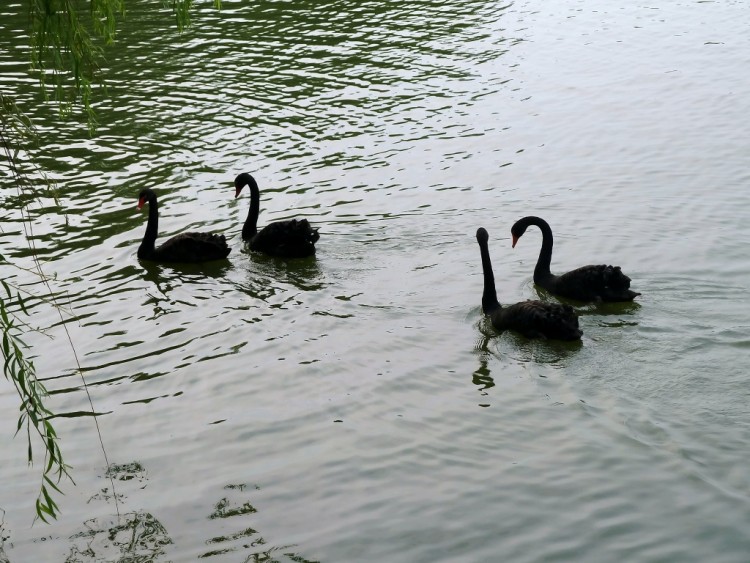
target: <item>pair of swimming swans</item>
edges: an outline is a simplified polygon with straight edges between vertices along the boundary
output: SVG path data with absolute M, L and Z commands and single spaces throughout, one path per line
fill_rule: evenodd
M 539 227 L 543 236 L 543 242 L 534 273 L 534 282 L 556 296 L 584 302 L 624 302 L 631 301 L 640 294 L 629 289 L 631 279 L 621 272 L 620 266 L 602 265 L 587 265 L 558 276 L 550 272 L 553 237 L 549 224 L 539 217 L 529 216 L 517 221 L 511 229 L 513 248 L 530 225 Z M 490 319 L 494 327 L 499 330 L 514 330 L 530 338 L 540 337 L 563 340 L 578 340 L 582 335 L 575 310 L 569 305 L 529 300 L 504 307 L 498 303 L 488 245 L 489 236 L 486 229 L 479 227 L 476 236 L 480 249 L 484 279 L 482 310 Z
M 257 221 L 259 212 L 260 196 L 258 185 L 254 178 L 248 173 L 242 173 L 235 178 L 235 199 L 245 186 L 249 186 L 251 193 L 251 203 L 247 218 L 243 226 L 242 235 L 243 240 L 249 243 L 250 249 L 270 255 L 290 258 L 310 256 L 315 253 L 315 243 L 319 238 L 318 230 L 313 228 L 306 219 L 293 219 L 271 223 L 258 232 Z M 138 210 L 148 203 L 149 207 L 148 222 L 145 235 L 138 250 L 138 258 L 146 260 L 175 263 L 194 263 L 225 259 L 230 251 L 224 235 L 196 232 L 189 232 L 176 235 L 156 248 L 155 243 L 158 231 L 158 206 L 156 194 L 150 189 L 144 189 L 139 193 Z

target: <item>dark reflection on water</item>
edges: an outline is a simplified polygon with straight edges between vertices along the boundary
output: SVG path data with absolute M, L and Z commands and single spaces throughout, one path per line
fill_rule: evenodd
M 510 357 L 519 362 L 527 362 L 543 364 L 559 369 L 569 367 L 570 361 L 585 345 L 583 340 L 575 341 L 542 340 L 538 339 L 530 340 L 518 335 L 511 335 L 509 341 L 513 343 L 513 348 L 509 350 Z
M 485 397 L 489 395 L 487 390 L 495 386 L 494 380 L 488 366 L 488 361 L 491 354 L 489 347 L 490 338 L 483 335 L 479 340 L 475 346 L 475 350 L 479 357 L 479 367 L 472 373 L 472 381 L 478 388 L 481 395 Z M 479 406 L 484 407 L 489 407 L 490 403 L 480 403 Z
M 83 523 L 83 530 L 75 533 L 68 538 L 72 545 L 65 563 L 82 563 L 100 561 L 154 562 L 171 560 L 168 546 L 173 545 L 174 541 L 168 530 L 155 514 L 142 510 L 132 510 L 117 516 L 93 518 Z M 223 532 L 219 535 L 205 537 L 203 542 L 208 548 L 195 556 L 199 559 L 212 558 L 230 553 L 240 554 L 242 561 L 286 561 L 302 563 L 316 563 L 295 553 L 293 545 L 271 546 L 254 527 L 250 527 L 258 510 L 251 502 L 251 493 L 260 490 L 257 486 L 250 487 L 243 484 L 229 484 L 224 487 L 221 498 L 215 504 L 202 527 L 203 532 Z M 144 466 L 138 461 L 120 465 L 112 464 L 106 474 L 107 478 L 114 479 L 117 485 L 117 496 L 120 508 L 127 506 L 129 496 L 137 490 L 148 486 L 150 480 Z M 113 492 L 109 484 L 90 498 L 89 503 L 103 502 L 114 505 Z
M 243 484 L 229 484 L 224 487 L 224 496 L 216 504 L 213 512 L 208 516 L 209 520 L 219 520 L 223 529 L 231 526 L 230 531 L 204 540 L 209 549 L 199 555 L 199 559 L 210 558 L 229 553 L 237 553 L 243 557 L 242 561 L 251 562 L 275 561 L 281 563 L 286 560 L 295 563 L 318 563 L 312 560 L 302 557 L 293 551 L 294 545 L 276 546 L 269 545 L 256 529 L 246 526 L 247 516 L 257 513 L 258 509 L 247 500 L 248 490 L 259 490 L 259 487 L 249 487 Z
M 163 561 L 166 553 L 166 547 L 174 543 L 165 527 L 154 514 L 143 510 L 135 510 L 115 516 L 92 518 L 83 523 L 83 530 L 70 535 L 69 541 L 72 545 L 64 562 L 69 563 L 81 563 L 99 561 Z M 134 488 L 147 486 L 149 480 L 142 464 L 137 461 L 125 464 L 111 464 L 106 473 L 107 485 L 89 499 L 89 503 L 103 502 L 114 506 L 114 495 L 117 495 L 118 505 L 121 510 L 127 503 L 128 491 Z M 117 493 L 111 489 L 113 481 L 117 483 Z
M 169 294 L 173 286 L 194 283 L 201 284 L 205 283 L 205 278 L 223 278 L 233 267 L 228 259 L 196 264 L 164 264 L 143 260 L 138 260 L 144 271 L 143 279 L 153 284 L 164 298 L 169 298 Z
M 328 285 L 325 281 L 324 273 L 315 257 L 288 260 L 269 256 L 243 249 L 236 261 L 237 270 L 247 271 L 247 285 L 243 285 L 241 289 L 246 292 L 252 297 L 261 299 L 265 301 L 283 286 L 291 286 L 306 292 L 319 291 Z
M 558 302 L 568 304 L 574 307 L 579 316 L 595 315 L 596 316 L 602 315 L 607 316 L 611 315 L 634 316 L 641 309 L 641 305 L 639 301 L 642 297 L 637 297 L 636 300 L 628 302 L 613 302 L 587 303 L 556 296 L 552 294 L 537 284 L 531 283 L 537 299 L 544 302 Z M 631 323 L 636 324 L 634 320 L 629 321 L 623 321 L 623 323 Z
M 482 397 L 488 398 L 477 405 L 481 407 L 490 407 L 490 390 L 501 384 L 501 389 L 509 383 L 503 379 L 506 375 L 503 365 L 507 367 L 507 377 L 514 377 L 516 373 L 515 366 L 528 364 L 542 366 L 559 371 L 571 366 L 575 356 L 584 346 L 583 341 L 563 341 L 540 339 L 529 339 L 512 331 L 498 332 L 487 318 L 483 317 L 473 325 L 480 334 L 474 345 L 474 355 L 479 359 L 479 366 L 472 372 L 471 379 Z M 543 371 L 537 373 L 536 377 L 547 378 Z
M 510 359 L 514 361 L 523 363 L 530 362 L 549 365 L 551 367 L 562 368 L 567 366 L 569 359 L 584 347 L 583 340 L 573 341 L 566 341 L 542 339 L 530 339 L 507 329 L 500 334 L 486 317 L 478 322 L 478 328 L 483 336 L 480 342 L 482 351 L 502 359 Z M 495 342 L 494 351 L 490 351 L 489 342 Z M 584 331 L 584 340 L 586 335 Z
M 70 540 L 73 545 L 64 562 L 68 563 L 81 563 L 101 561 L 164 561 L 167 546 L 173 543 L 162 523 L 150 513 L 143 511 L 123 513 L 119 518 L 102 518 L 92 519 L 83 523 L 85 530 L 71 536 Z
M 112 411 L 106 412 L 79 411 L 78 411 L 73 411 L 69 412 L 56 413 L 53 415 L 47 417 L 47 419 L 62 418 L 76 418 L 83 417 L 102 416 L 107 414 L 111 414 Z M 81 389 L 77 389 L 77 391 L 81 391 Z

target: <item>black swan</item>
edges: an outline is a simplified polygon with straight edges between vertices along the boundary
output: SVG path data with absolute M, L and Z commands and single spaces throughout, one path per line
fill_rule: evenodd
M 498 302 L 488 247 L 488 234 L 486 230 L 480 227 L 477 231 L 476 236 L 480 248 L 484 278 L 484 287 L 482 299 L 482 308 L 485 315 L 489 316 L 494 327 L 500 331 L 508 329 L 516 331 L 529 338 L 546 338 L 562 340 L 577 340 L 581 338 L 582 332 L 579 327 L 578 318 L 572 307 L 568 305 L 529 300 L 504 307 Z
M 318 229 L 313 229 L 307 219 L 300 220 L 296 219 L 274 222 L 266 226 L 261 230 L 257 231 L 257 222 L 259 211 L 260 195 L 257 183 L 249 173 L 242 173 L 237 176 L 235 180 L 236 199 L 245 185 L 249 185 L 251 193 L 251 200 L 250 209 L 242 230 L 242 238 L 249 243 L 250 249 L 274 256 L 292 258 L 311 256 L 315 254 L 315 243 L 319 238 Z
M 158 247 L 154 247 L 158 230 L 158 207 L 156 194 L 150 189 L 144 189 L 139 193 L 138 207 L 139 211 L 147 202 L 149 206 L 149 214 L 146 232 L 137 253 L 139 259 L 161 262 L 194 263 L 223 259 L 228 256 L 230 249 L 227 245 L 224 235 L 192 232 L 183 233 L 170 238 Z
M 533 216 L 527 216 L 517 221 L 511 228 L 513 248 L 529 225 L 535 225 L 540 228 L 543 238 L 542 246 L 533 276 L 534 282 L 554 295 L 584 302 L 614 302 L 631 301 L 641 293 L 629 290 L 631 279 L 622 273 L 620 266 L 602 265 L 587 265 L 558 276 L 550 273 L 550 267 L 553 244 L 553 236 L 549 224 L 543 219 Z

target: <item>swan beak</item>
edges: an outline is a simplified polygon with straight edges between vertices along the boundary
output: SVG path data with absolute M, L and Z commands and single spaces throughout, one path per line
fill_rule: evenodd
M 235 198 L 237 198 L 239 196 L 242 189 L 243 188 L 236 188 Z
M 512 248 L 514 248 L 518 240 L 518 237 L 516 235 L 512 235 Z
M 144 204 L 145 204 L 145 200 L 143 199 L 139 199 L 137 206 L 137 209 L 140 210 L 141 210 Z

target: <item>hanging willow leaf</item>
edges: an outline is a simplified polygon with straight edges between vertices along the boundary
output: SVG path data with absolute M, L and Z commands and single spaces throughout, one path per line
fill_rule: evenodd
M 88 118 L 89 130 L 93 133 L 97 121 L 92 106 L 92 84 L 102 84 L 100 72 L 103 59 L 103 45 L 114 43 L 117 17 L 124 13 L 125 0 L 28 0 L 29 23 L 26 35 L 18 35 L 28 39 L 31 66 L 37 73 L 40 88 L 46 100 L 51 92 L 62 114 L 69 114 L 75 105 L 82 106 Z M 57 518 L 59 508 L 50 495 L 50 490 L 63 494 L 51 478 L 54 473 L 58 484 L 64 476 L 72 481 L 57 441 L 57 434 L 50 421 L 54 414 L 45 404 L 50 395 L 38 379 L 34 365 L 23 353 L 28 349 L 21 339 L 22 333 L 32 329 L 19 315 L 29 316 L 29 303 L 13 285 L 0 279 L 6 297 L 0 291 L 0 320 L 4 375 L 14 386 L 20 398 L 20 411 L 16 434 L 25 426 L 28 443 L 27 455 L 29 464 L 33 463 L 32 437 L 40 437 L 46 451 L 46 463 L 39 494 L 36 500 L 36 512 L 39 519 L 48 524 L 48 517 Z M 44 173 L 29 156 L 40 144 L 31 121 L 8 95 L 0 92 L 0 154 L 4 154 L 8 170 L 22 196 L 30 201 L 37 200 L 39 180 L 32 182 L 27 175 L 29 169 L 51 187 Z M 175 13 L 178 28 L 182 30 L 189 26 L 193 0 L 165 0 Z M 36 261 L 36 273 L 47 294 L 40 298 L 41 302 L 55 307 L 63 318 L 63 308 L 56 303 L 51 287 L 40 263 Z M 26 203 L 22 203 L 21 221 L 32 224 Z M 14 267 L 13 261 L 0 253 L 0 262 Z M 28 245 L 35 259 L 37 253 L 30 241 Z M 87 13 L 79 14 L 78 8 L 88 7 Z M 221 0 L 214 0 L 215 7 L 220 8 Z M 48 90 L 48 81 L 53 87 Z

